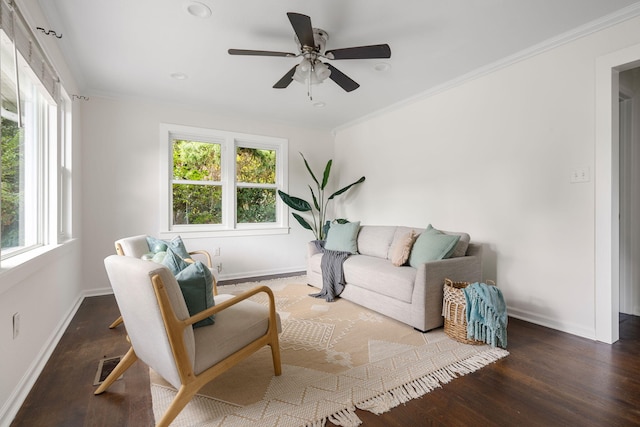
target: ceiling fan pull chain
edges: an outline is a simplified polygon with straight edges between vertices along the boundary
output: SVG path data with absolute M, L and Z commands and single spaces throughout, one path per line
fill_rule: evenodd
M 312 61 L 310 68 L 309 66 L 309 76 L 307 80 L 308 82 L 308 95 L 311 102 L 312 100 L 312 85 L 311 81 L 312 77 L 312 73 L 314 72 L 314 65 Z

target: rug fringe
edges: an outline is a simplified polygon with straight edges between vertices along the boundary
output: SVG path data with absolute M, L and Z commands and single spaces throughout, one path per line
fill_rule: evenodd
M 328 417 L 327 419 L 336 425 L 346 427 L 356 427 L 363 423 L 356 414 L 355 411 L 355 406 L 350 408 L 346 408 Z
M 498 348 L 494 348 L 483 353 L 477 354 L 465 360 L 457 362 L 403 385 L 360 403 L 356 404 L 357 409 L 366 410 L 377 415 L 387 412 L 393 408 L 409 401 L 420 397 L 426 394 L 458 377 L 474 372 L 487 365 L 507 356 L 509 353 L 505 350 Z

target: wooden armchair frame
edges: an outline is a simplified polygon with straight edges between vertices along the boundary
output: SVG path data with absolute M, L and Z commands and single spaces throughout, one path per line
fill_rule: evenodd
M 156 426 L 164 427 L 169 425 L 197 392 L 205 385 L 238 363 L 266 345 L 270 346 L 272 355 L 274 372 L 276 376 L 281 375 L 281 361 L 278 334 L 278 330 L 274 298 L 272 290 L 265 286 L 259 286 L 214 306 L 184 320 L 178 319 L 172 307 L 164 284 L 160 276 L 156 274 L 151 278 L 169 340 L 172 351 L 182 384 L 176 396 L 163 416 Z M 184 342 L 184 329 L 189 326 L 213 314 L 218 313 L 260 292 L 267 293 L 269 301 L 269 325 L 265 335 L 252 342 L 204 371 L 198 375 L 194 374 Z M 132 346 L 123 358 L 101 385 L 97 389 L 94 394 L 101 394 L 135 362 L 138 358 Z M 217 327 L 213 325 L 206 327 Z
M 207 262 L 207 267 L 212 270 L 212 260 L 211 256 L 208 251 L 202 250 L 189 251 L 189 255 L 200 255 L 204 256 Z M 120 316 L 109 325 L 109 329 L 112 329 L 123 323 L 122 316 Z M 118 242 L 115 243 L 116 254 L 122 256 L 126 256 L 123 249 L 121 244 Z M 217 281 L 214 275 L 213 277 L 213 296 L 218 295 L 217 286 Z

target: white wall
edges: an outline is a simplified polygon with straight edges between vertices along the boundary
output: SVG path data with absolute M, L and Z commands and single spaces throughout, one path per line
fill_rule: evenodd
M 315 163 L 314 167 L 319 170 L 333 153 L 333 138 L 330 133 L 249 119 L 227 117 L 200 110 L 128 100 L 116 100 L 94 97 L 83 105 L 83 201 L 83 214 L 86 219 L 83 231 L 83 276 L 87 289 L 110 289 L 103 266 L 103 259 L 114 252 L 114 241 L 123 237 L 139 234 L 159 235 L 160 227 L 159 205 L 160 195 L 160 157 L 159 126 L 161 122 L 287 138 L 289 142 L 289 193 L 301 196 L 308 193 L 306 169 L 298 153 L 302 152 Z M 206 249 L 213 255 L 216 247 L 220 248 L 221 257 L 214 259 L 224 265 L 220 278 L 247 277 L 305 270 L 306 243 L 313 237 L 310 232 L 301 228 L 294 219 L 290 218 L 291 233 L 285 235 L 234 237 L 220 237 L 193 239 L 184 237 L 187 249 Z
M 0 426 L 9 425 L 54 348 L 82 299 L 83 294 L 79 268 L 81 252 L 81 247 L 78 239 L 81 221 L 80 200 L 80 127 L 81 117 L 78 105 L 73 103 L 73 157 L 72 161 L 73 185 L 72 232 L 75 239 L 18 266 L 0 271 L 0 362 Z M 62 80 L 69 93 L 76 93 L 75 82 L 59 51 L 54 38 L 39 37 Z M 37 2 L 17 1 L 31 28 L 46 25 L 46 19 L 37 7 Z M 21 330 L 19 336 L 13 340 L 12 315 L 17 312 L 21 314 Z
M 354 175 L 367 175 L 367 181 L 343 208 L 343 215 L 368 224 L 398 224 L 421 227 L 431 223 L 437 228 L 470 232 L 473 240 L 485 244 L 484 279 L 495 279 L 504 292 L 511 315 L 579 335 L 595 338 L 594 216 L 595 204 L 593 179 L 586 183 L 569 183 L 572 169 L 587 166 L 594 177 L 595 135 L 595 58 L 640 42 L 640 19 L 636 18 L 545 52 L 435 95 L 423 98 L 338 130 L 335 141 L 335 155 L 338 168 Z

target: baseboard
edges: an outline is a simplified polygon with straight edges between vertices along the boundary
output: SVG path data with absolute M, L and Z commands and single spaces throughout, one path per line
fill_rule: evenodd
M 46 344 L 41 350 L 5 403 L 0 410 L 0 427 L 9 427 L 19 410 L 44 368 L 71 321 L 75 315 L 81 304 L 85 296 L 81 294 L 59 323 L 50 337 Z
M 251 280 L 255 278 L 264 277 L 270 277 L 287 274 L 303 272 L 306 272 L 306 264 L 305 266 L 291 267 L 292 268 L 266 270 L 246 271 L 241 273 L 225 274 L 221 274 L 217 276 L 218 282 L 224 282 L 234 280 L 244 279 Z
M 111 287 L 108 287 L 104 288 L 99 288 L 83 291 L 83 296 L 84 298 L 97 296 L 109 295 L 113 294 L 113 291 Z
M 507 311 L 509 316 L 531 323 L 546 327 L 563 332 L 582 337 L 594 340 L 596 339 L 595 328 L 591 329 L 572 323 L 559 321 L 556 319 L 550 318 L 539 314 L 517 309 L 511 307 L 507 307 Z

